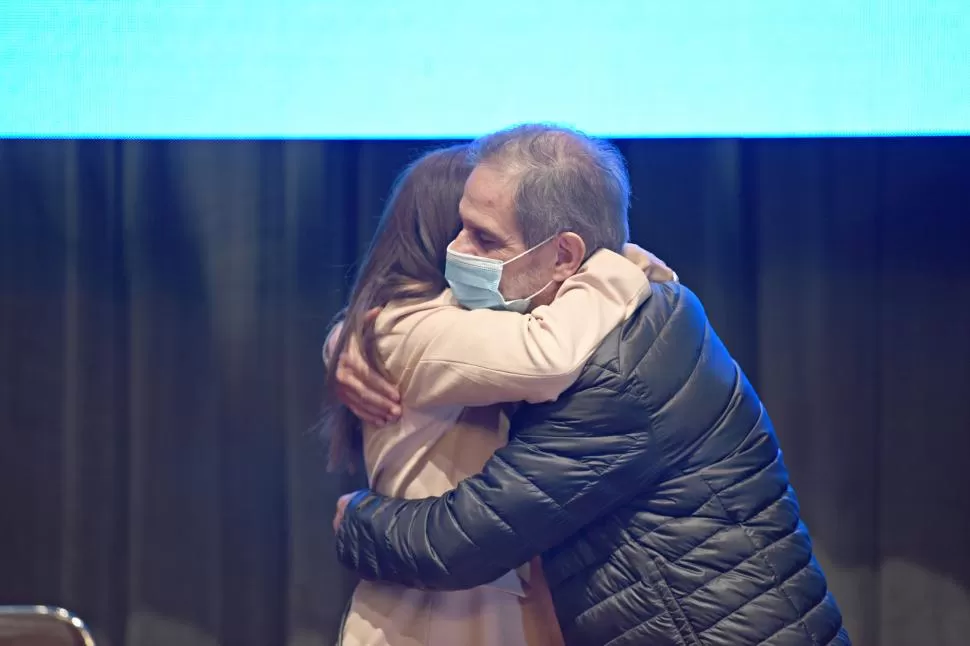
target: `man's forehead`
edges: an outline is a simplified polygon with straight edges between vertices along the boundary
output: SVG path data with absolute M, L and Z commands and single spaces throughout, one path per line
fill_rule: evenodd
M 459 205 L 459 214 L 463 224 L 467 227 L 481 228 L 483 229 L 495 227 L 494 218 L 487 215 L 488 208 L 483 212 L 476 204 L 474 200 L 465 195 L 462 199 Z
M 479 166 L 474 170 L 466 183 L 460 206 L 462 220 L 469 224 L 484 228 L 500 227 L 504 228 L 515 223 L 512 219 L 513 187 L 509 179 L 496 170 L 486 166 Z
M 464 197 L 480 208 L 498 208 L 511 207 L 514 190 L 514 181 L 512 177 L 489 165 L 483 164 L 474 168 L 465 184 Z

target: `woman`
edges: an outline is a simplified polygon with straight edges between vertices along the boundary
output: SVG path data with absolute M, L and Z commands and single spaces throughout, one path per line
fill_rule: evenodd
M 478 472 L 492 453 L 506 442 L 508 427 L 507 402 L 553 400 L 575 380 L 583 364 L 603 338 L 649 296 L 649 283 L 643 269 L 658 270 L 662 280 L 670 279 L 669 269 L 651 266 L 644 257 L 641 267 L 609 251 L 598 251 L 560 289 L 554 302 L 526 314 L 485 310 L 466 311 L 458 307 L 443 277 L 448 245 L 460 231 L 457 207 L 470 170 L 464 145 L 430 153 L 411 165 L 398 179 L 356 279 L 342 328 L 326 352 L 338 357 L 344 350 L 360 348 L 370 365 L 400 387 L 403 411 L 398 421 L 384 426 L 363 425 L 332 396 L 337 366 L 332 363 L 327 380 L 331 396 L 331 468 L 352 463 L 362 452 L 371 489 L 387 495 L 406 498 L 438 496 L 454 488 L 462 479 Z M 342 646 L 551 646 L 563 643 L 540 568 L 525 566 L 488 585 L 471 590 L 447 592 L 423 591 L 364 580 L 355 592 L 342 634 Z

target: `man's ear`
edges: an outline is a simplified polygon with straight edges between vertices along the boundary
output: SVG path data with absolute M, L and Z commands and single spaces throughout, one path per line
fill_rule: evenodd
M 586 245 L 580 236 L 572 232 L 567 232 L 560 235 L 556 243 L 557 257 L 553 277 L 554 282 L 562 282 L 577 272 L 584 260 L 586 252 Z

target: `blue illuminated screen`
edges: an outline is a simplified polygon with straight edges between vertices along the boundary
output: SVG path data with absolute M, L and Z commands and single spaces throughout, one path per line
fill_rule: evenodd
M 594 135 L 624 137 L 886 135 L 970 133 L 970 0 L 599 0 L 461 2 L 453 0 L 157 0 L 0 0 L 0 137 L 293 138 L 465 138 L 519 122 L 542 121 L 573 125 Z

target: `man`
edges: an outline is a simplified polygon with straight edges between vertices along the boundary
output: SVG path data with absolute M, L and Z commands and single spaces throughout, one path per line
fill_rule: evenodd
M 509 444 L 495 453 L 482 472 L 443 497 L 408 501 L 385 498 L 365 490 L 344 498 L 336 522 L 338 558 L 365 578 L 430 589 L 463 589 L 482 585 L 540 554 L 565 639 L 569 646 L 803 644 L 850 644 L 838 609 L 817 564 L 769 420 L 755 392 L 714 333 L 696 296 L 676 282 L 655 285 L 652 297 L 600 345 L 573 386 L 555 402 L 525 406 L 513 417 Z M 628 179 L 621 158 L 612 147 L 568 130 L 541 126 L 524 126 L 484 137 L 474 145 L 477 165 L 467 183 L 460 207 L 463 228 L 451 249 L 466 255 L 502 262 L 535 248 L 532 262 L 501 278 L 499 303 L 530 298 L 533 307 L 555 297 L 549 268 L 555 260 L 539 248 L 554 235 L 585 247 L 585 255 L 603 247 L 619 251 L 627 239 Z M 381 404 L 371 374 L 344 355 L 344 400 L 363 415 L 380 416 Z

